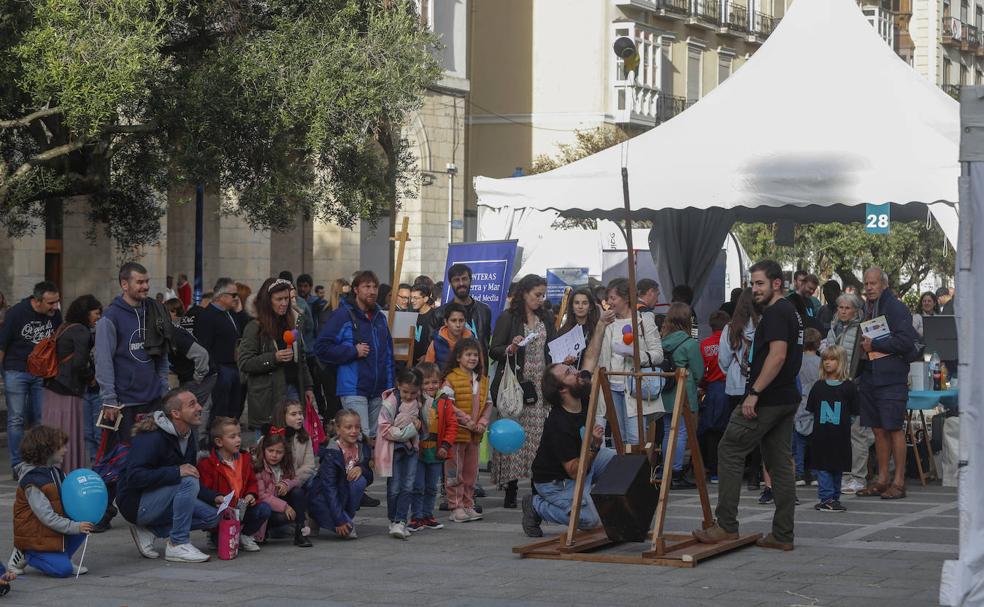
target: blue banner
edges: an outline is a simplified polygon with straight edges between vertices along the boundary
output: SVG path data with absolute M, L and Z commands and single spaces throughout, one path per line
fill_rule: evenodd
M 589 285 L 589 268 L 553 268 L 547 269 L 546 274 L 547 288 L 546 297 L 552 304 L 557 305 L 561 303 L 564 293 L 567 287 L 575 288 Z
M 890 217 L 891 203 L 883 204 L 866 204 L 865 219 L 865 227 L 867 232 L 873 234 L 888 234 L 890 231 Z
M 471 269 L 472 277 L 470 294 L 474 299 L 483 302 L 491 308 L 492 329 L 503 309 L 514 270 L 514 265 L 517 249 L 517 240 L 495 241 L 449 244 L 444 279 L 444 291 L 442 295 L 442 303 L 453 300 L 453 296 L 447 270 L 454 264 L 459 263 L 466 265 Z

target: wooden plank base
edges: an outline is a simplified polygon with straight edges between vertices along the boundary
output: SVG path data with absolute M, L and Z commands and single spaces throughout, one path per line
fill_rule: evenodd
M 711 545 L 700 544 L 694 541 L 691 535 L 666 534 L 667 546 L 666 553 L 661 556 L 648 552 L 643 552 L 637 556 L 632 554 L 611 554 L 597 549 L 616 543 L 606 539 L 603 529 L 586 532 L 577 532 L 573 546 L 564 546 L 565 535 L 514 547 L 512 551 L 524 558 L 579 561 L 624 564 L 667 566 L 683 568 L 693 568 L 701 561 L 752 544 L 762 536 L 760 533 L 740 535 L 738 539 Z

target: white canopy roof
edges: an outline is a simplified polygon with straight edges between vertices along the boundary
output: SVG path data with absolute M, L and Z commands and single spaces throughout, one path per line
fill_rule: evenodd
M 772 222 L 783 218 L 800 222 L 863 221 L 862 212 L 841 206 L 890 202 L 905 206 L 893 207 L 893 220 L 923 219 L 927 212 L 923 203 L 957 202 L 959 104 L 904 63 L 867 22 L 854 0 L 797 0 L 762 48 L 731 77 L 683 114 L 625 143 L 547 173 L 519 178 L 493 179 L 481 176 L 474 180 L 480 206 L 489 211 L 511 209 L 556 210 L 567 216 L 620 218 L 623 206 L 620 169 L 625 158 L 628 167 L 633 215 L 641 218 L 661 209 L 733 209 L 738 220 Z M 955 232 L 952 207 L 933 209 L 949 216 Z

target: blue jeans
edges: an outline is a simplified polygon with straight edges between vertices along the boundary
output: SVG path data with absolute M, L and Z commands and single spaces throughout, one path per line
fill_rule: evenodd
M 238 419 L 242 412 L 242 407 L 240 375 L 238 369 L 235 364 L 219 364 L 218 369 L 218 374 L 212 394 L 212 409 L 211 414 L 213 418 L 219 416 L 226 416 Z
M 43 379 L 23 371 L 7 370 L 4 374 L 4 380 L 8 415 L 7 420 L 7 436 L 12 468 L 16 468 L 21 462 L 20 445 L 23 438 L 26 424 L 33 425 L 42 423 L 42 407 Z
M 171 544 L 175 546 L 188 543 L 191 529 L 214 529 L 219 522 L 216 508 L 198 499 L 199 485 L 198 479 L 186 475 L 175 485 L 168 485 L 144 491 L 140 499 L 137 517 L 137 524 L 148 528 L 158 537 L 169 537 Z
M 533 509 L 546 521 L 562 525 L 568 524 L 572 508 L 575 483 L 574 478 L 557 481 L 535 483 L 536 494 L 533 499 Z M 579 529 L 593 529 L 601 526 L 601 522 L 596 509 L 590 497 L 590 489 L 593 484 L 593 479 L 605 469 L 615 454 L 614 450 L 603 446 L 595 457 L 591 467 L 585 477 L 584 490 L 578 524 Z
M 819 501 L 824 502 L 830 500 L 839 500 L 841 496 L 841 487 L 843 472 L 833 472 L 821 470 L 814 470 L 817 480 Z
M 412 519 L 424 519 L 433 517 L 434 508 L 439 484 L 444 467 L 443 462 L 428 463 L 418 459 L 415 479 L 413 487 L 412 504 Z
M 87 536 L 83 534 L 65 536 L 65 552 L 41 552 L 29 550 L 25 551 L 25 557 L 28 564 L 49 576 L 61 578 L 70 577 L 73 573 L 71 558 L 84 541 Z
M 101 434 L 101 430 L 96 425 L 100 412 L 102 404 L 101 398 L 98 391 L 94 392 L 86 392 L 83 399 L 83 416 L 84 438 L 87 448 L 87 452 L 90 460 L 94 461 L 96 455 L 100 444 Z
M 679 472 L 683 470 L 686 449 L 688 436 L 687 432 L 687 428 L 681 413 L 681 417 L 678 422 L 678 435 L 677 444 L 675 448 L 674 457 L 672 468 L 674 472 Z M 668 443 L 671 427 L 671 412 L 668 412 L 664 418 L 664 430 L 662 442 L 662 450 L 664 457 L 667 452 Z
M 392 476 L 387 479 L 387 514 L 390 522 L 406 522 L 410 507 L 417 467 L 418 456 L 416 452 L 412 452 L 396 447 L 393 454 L 392 471 Z
M 342 396 L 340 399 L 343 408 L 352 410 L 359 414 L 362 433 L 364 437 L 375 438 L 378 425 L 378 419 L 382 404 L 381 397 L 369 398 L 362 396 Z
M 805 458 L 808 441 L 808 436 L 801 434 L 794 429 L 791 443 L 792 453 L 795 463 L 795 474 L 798 476 L 803 476 L 805 471 Z

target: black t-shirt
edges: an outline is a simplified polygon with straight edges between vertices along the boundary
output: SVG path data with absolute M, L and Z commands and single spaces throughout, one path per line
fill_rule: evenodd
M 813 431 L 810 437 L 810 448 L 811 468 L 831 472 L 846 472 L 852 470 L 851 416 L 859 414 L 857 390 L 854 384 L 848 381 L 833 385 L 823 379 L 815 383 L 808 397 L 807 409 L 814 417 Z
M 785 341 L 787 345 L 787 352 L 785 360 L 778 374 L 773 380 L 761 393 L 758 400 L 758 406 L 795 405 L 801 400 L 797 379 L 802 361 L 804 324 L 793 304 L 783 297 L 765 309 L 756 330 L 751 352 L 751 366 L 747 386 L 751 388 L 761 372 L 773 341 Z
M 285 374 L 285 380 L 287 385 L 297 386 L 299 391 L 299 376 L 298 363 L 292 360 L 285 363 L 279 363 L 283 369 Z M 275 341 L 278 349 L 279 350 L 287 349 L 288 347 L 282 337 L 278 336 Z M 299 344 L 294 344 L 299 348 Z
M 562 464 L 579 457 L 582 441 L 581 432 L 586 423 L 587 409 L 584 405 L 579 413 L 571 413 L 561 406 L 553 406 L 544 424 L 542 437 L 532 465 L 532 477 L 534 482 L 539 483 L 570 479 Z
M 36 313 L 31 304 L 31 298 L 28 297 L 11 307 L 6 313 L 4 322 L 0 324 L 0 351 L 4 351 L 3 370 L 27 372 L 27 359 L 37 343 L 53 334 L 62 322 L 61 312 L 57 309 L 52 316 Z

